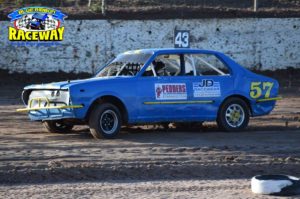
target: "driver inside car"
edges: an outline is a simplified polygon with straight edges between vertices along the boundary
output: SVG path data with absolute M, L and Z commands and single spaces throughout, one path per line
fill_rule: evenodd
M 156 71 L 157 76 L 166 76 L 165 71 L 166 73 L 165 68 L 165 64 L 163 62 L 159 61 L 153 61 L 152 64 L 153 62 L 155 73 Z

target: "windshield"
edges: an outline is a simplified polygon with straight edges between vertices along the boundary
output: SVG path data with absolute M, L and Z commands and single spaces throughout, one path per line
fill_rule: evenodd
M 97 75 L 99 77 L 123 76 L 136 76 L 150 57 L 151 57 L 152 54 L 136 53 L 132 53 L 128 52 L 130 53 L 124 53 L 118 56 L 109 64 L 100 71 Z

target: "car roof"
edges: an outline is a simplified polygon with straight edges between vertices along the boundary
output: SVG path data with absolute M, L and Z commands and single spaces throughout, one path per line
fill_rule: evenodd
M 142 49 L 130 51 L 127 52 L 130 53 L 146 53 L 144 54 L 151 53 L 158 53 L 160 54 L 169 53 L 167 54 L 172 53 L 204 53 L 215 54 L 219 54 L 221 53 L 216 51 L 210 50 L 197 49 L 187 48 L 150 48 L 148 49 Z
M 47 14 L 41 15 L 43 14 L 37 13 L 36 13 L 31 17 L 33 18 L 40 19 L 38 20 L 43 20 L 43 21 L 47 18 Z

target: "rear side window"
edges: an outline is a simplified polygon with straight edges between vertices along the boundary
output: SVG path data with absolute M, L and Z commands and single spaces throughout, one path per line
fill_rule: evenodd
M 230 75 L 230 72 L 227 66 L 216 56 L 212 54 L 187 54 L 184 56 L 185 64 L 185 71 L 186 75 L 197 75 L 195 76 L 212 75 L 219 76 L 226 75 Z

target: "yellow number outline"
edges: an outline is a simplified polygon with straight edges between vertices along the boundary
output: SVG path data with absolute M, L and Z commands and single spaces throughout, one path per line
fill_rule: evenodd
M 265 97 L 265 98 L 269 98 L 270 96 L 271 90 L 274 84 L 273 82 L 263 82 L 263 90 L 266 90 Z
M 273 82 L 251 82 L 250 91 L 250 97 L 254 99 L 260 98 L 264 92 L 264 98 L 269 98 L 270 96 L 270 94 L 274 84 Z
M 261 84 L 261 82 L 253 82 L 251 83 L 250 92 L 250 97 L 254 99 L 256 99 L 260 97 L 262 93 L 262 90 L 260 86 Z

